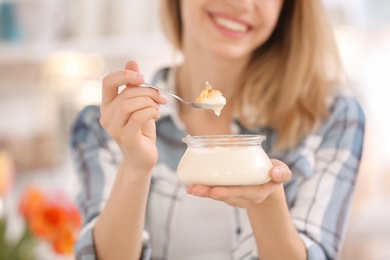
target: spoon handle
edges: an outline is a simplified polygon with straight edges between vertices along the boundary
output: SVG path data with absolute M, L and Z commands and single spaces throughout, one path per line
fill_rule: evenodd
M 155 89 L 165 93 L 177 99 L 187 105 L 196 108 L 202 108 L 200 104 L 198 103 L 193 102 L 189 102 L 184 100 L 178 96 L 166 90 L 155 86 L 149 83 L 145 82 L 139 85 L 139 86 L 143 87 L 147 87 Z

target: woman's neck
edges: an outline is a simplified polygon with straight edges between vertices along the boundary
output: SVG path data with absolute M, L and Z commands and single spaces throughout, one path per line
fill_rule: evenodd
M 195 52 L 197 53 L 189 52 L 185 54 L 185 58 L 182 65 L 178 70 L 176 77 L 177 87 L 177 91 L 179 95 L 188 100 L 195 100 L 204 88 L 207 80 L 214 89 L 221 91 L 227 100 L 227 101 L 231 100 L 238 86 L 241 82 L 241 77 L 245 68 L 247 61 L 238 61 L 234 60 L 220 59 L 209 54 Z

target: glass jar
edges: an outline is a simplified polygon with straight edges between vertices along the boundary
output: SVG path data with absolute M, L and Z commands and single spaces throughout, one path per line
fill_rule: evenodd
M 256 185 L 268 182 L 270 179 L 269 174 L 272 164 L 269 158 L 262 148 L 261 143 L 267 138 L 262 135 L 211 135 L 207 136 L 188 136 L 182 139 L 187 145 L 187 149 L 180 161 L 177 170 L 177 175 L 180 181 L 186 185 L 195 185 L 197 184 L 211 186 L 251 185 Z

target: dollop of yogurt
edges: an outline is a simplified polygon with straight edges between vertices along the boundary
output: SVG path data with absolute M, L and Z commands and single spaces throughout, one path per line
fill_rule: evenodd
M 202 103 L 203 107 L 214 111 L 215 115 L 219 116 L 221 112 L 221 111 L 226 104 L 226 99 L 219 90 L 214 90 L 208 81 L 205 84 L 205 88 L 201 93 L 199 97 L 195 100 L 199 103 Z

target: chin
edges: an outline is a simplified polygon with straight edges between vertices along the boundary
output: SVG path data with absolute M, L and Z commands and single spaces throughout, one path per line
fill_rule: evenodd
M 220 59 L 233 60 L 239 60 L 246 59 L 251 55 L 252 51 L 247 51 L 241 46 L 225 46 L 227 47 L 223 47 L 217 48 L 213 50 L 212 51 L 216 57 Z

